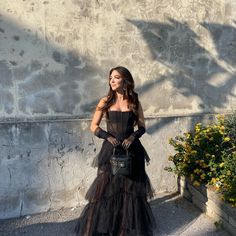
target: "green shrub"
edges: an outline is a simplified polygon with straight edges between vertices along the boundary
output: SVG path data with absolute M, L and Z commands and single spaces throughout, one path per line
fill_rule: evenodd
M 175 137 L 170 139 L 170 143 L 174 148 L 175 154 L 170 156 L 168 159 L 174 163 L 174 167 L 169 167 L 165 170 L 171 171 L 179 175 L 188 177 L 192 182 L 194 186 L 198 186 L 201 184 L 209 184 L 214 186 L 216 190 L 220 190 L 224 195 L 225 200 L 236 204 L 236 156 L 234 150 L 235 149 L 233 137 L 234 133 L 229 137 L 229 130 L 232 130 L 233 124 L 231 117 L 227 118 L 228 125 L 226 130 L 224 116 L 218 116 L 217 121 L 214 123 L 208 125 L 204 125 L 200 123 L 196 124 L 194 130 Z
M 225 117 L 225 119 L 224 123 L 226 131 L 229 136 L 234 144 L 236 144 L 236 112 L 235 112 L 231 115 L 229 115 Z
M 229 152 L 231 153 L 226 152 L 224 156 L 223 154 L 223 159 L 224 167 L 222 171 L 222 185 L 221 190 L 224 195 L 224 199 L 229 202 L 234 206 L 236 207 L 236 152 L 233 147 L 233 151 Z

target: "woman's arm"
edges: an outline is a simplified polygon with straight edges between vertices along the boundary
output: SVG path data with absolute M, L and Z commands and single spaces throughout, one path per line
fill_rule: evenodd
M 139 115 L 138 127 L 145 127 L 143 128 L 147 127 L 145 125 L 144 115 L 141 103 L 139 101 L 139 107 L 138 111 Z
M 100 109 L 105 105 L 106 101 L 107 98 L 105 97 L 101 99 L 96 107 L 95 113 L 94 113 L 90 127 L 91 131 L 94 133 L 99 126 L 103 116 L 103 111 Z
M 136 138 L 140 138 L 146 131 L 145 126 L 144 115 L 142 107 L 140 102 L 139 101 L 139 106 L 138 111 L 139 119 L 137 123 L 138 127 L 138 130 L 137 130 L 133 133 L 126 139 L 123 141 L 122 146 L 127 149 L 129 148 L 129 147 Z
M 94 113 L 92 121 L 90 127 L 91 131 L 98 137 L 104 139 L 108 141 L 113 145 L 118 145 L 119 143 L 119 141 L 107 132 L 101 128 L 99 126 L 102 119 L 104 113 L 101 109 L 105 104 L 107 100 L 107 98 L 105 97 L 101 99 L 96 107 L 95 113 Z
M 139 101 L 138 115 L 139 113 L 139 119 L 137 123 L 138 127 L 138 130 L 137 130 L 131 135 L 134 136 L 134 138 L 140 138 L 146 131 L 145 124 L 144 115 L 141 103 Z

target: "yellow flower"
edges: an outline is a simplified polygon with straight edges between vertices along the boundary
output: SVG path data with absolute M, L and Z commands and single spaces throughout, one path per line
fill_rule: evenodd
M 226 141 L 230 141 L 230 138 L 229 137 L 225 137 L 224 140 L 224 141 L 228 142 Z
M 195 144 L 199 146 L 200 144 L 200 142 L 199 141 L 195 141 L 194 139 Z
M 223 114 L 218 114 L 218 119 L 221 119 L 225 117 Z
M 205 174 L 203 173 L 200 177 L 202 180 L 205 179 Z
M 202 125 L 202 123 L 198 123 L 194 126 L 197 127 L 201 127 Z
M 209 166 L 205 163 L 203 163 L 202 166 L 203 168 L 207 168 Z
M 174 141 L 173 138 L 170 138 L 169 141 L 170 144 Z
M 187 152 L 191 152 L 192 150 L 191 146 L 187 145 L 186 144 L 186 148 Z
M 193 181 L 194 179 L 194 175 L 192 173 L 190 176 L 190 180 Z
M 225 197 L 223 196 L 222 196 L 219 198 L 223 201 L 225 201 Z
M 220 189 L 220 185 L 215 184 L 217 185 L 215 185 L 216 190 L 219 190 Z
M 220 126 L 220 130 L 224 131 L 225 129 L 225 127 L 224 126 Z
M 205 168 L 203 167 L 206 165 L 204 161 L 205 160 L 200 160 L 199 162 L 201 167 Z
M 198 132 L 200 131 L 202 124 L 201 123 L 197 123 L 195 126 L 195 131 Z
M 197 151 L 196 150 L 192 150 L 191 153 L 192 154 L 197 154 Z
M 229 176 L 231 176 L 231 171 L 229 169 L 227 172 L 228 177 Z
M 222 168 L 223 167 L 225 163 L 223 162 L 218 165 Z
M 213 183 L 215 183 L 217 181 L 216 178 L 212 178 L 211 181 Z
M 193 183 L 194 186 L 196 187 L 200 186 L 200 183 L 199 182 L 195 180 Z
M 190 138 L 191 136 L 191 134 L 189 133 L 184 133 L 184 134 L 186 138 Z

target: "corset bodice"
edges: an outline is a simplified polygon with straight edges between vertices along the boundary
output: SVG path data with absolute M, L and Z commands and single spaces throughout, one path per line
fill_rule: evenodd
M 120 140 L 122 140 L 126 138 L 131 134 L 134 132 L 134 128 L 135 116 L 133 112 L 131 111 L 108 111 L 107 124 L 107 131 L 115 137 L 119 139 Z

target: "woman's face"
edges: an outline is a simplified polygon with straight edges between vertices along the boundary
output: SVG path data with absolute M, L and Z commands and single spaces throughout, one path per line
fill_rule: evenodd
M 109 82 L 111 87 L 113 91 L 122 91 L 123 85 L 123 78 L 122 78 L 120 73 L 118 71 L 114 70 L 113 70 L 110 76 L 109 81 L 111 82 Z

